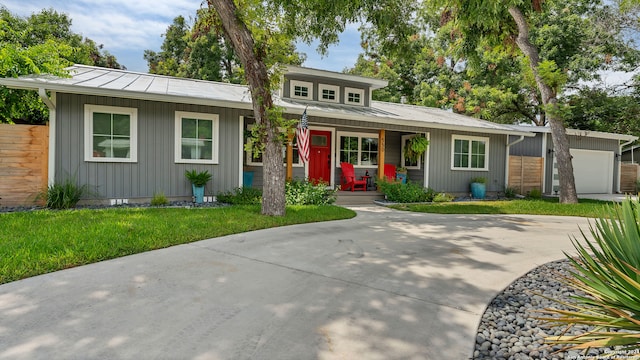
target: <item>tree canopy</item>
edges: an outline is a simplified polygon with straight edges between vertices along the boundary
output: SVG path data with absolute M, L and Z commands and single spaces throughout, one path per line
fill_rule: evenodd
M 114 68 L 125 68 L 117 62 L 116 58 L 93 41 L 71 31 L 71 20 L 67 15 L 59 13 L 52 9 L 46 9 L 26 17 L 16 16 L 4 7 L 0 7 L 0 72 L 0 77 L 17 77 L 22 75 L 46 73 L 61 76 L 66 76 L 65 68 L 74 63 Z M 5 123 L 20 122 L 36 124 L 40 124 L 48 121 L 48 110 L 37 94 L 32 91 L 9 89 L 0 85 L 0 122 Z

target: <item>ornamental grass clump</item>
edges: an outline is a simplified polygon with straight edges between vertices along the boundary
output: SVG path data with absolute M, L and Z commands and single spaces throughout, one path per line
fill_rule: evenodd
M 77 204 L 83 196 L 90 194 L 90 190 L 88 185 L 77 185 L 75 179 L 68 178 L 62 182 L 57 182 L 48 186 L 46 194 L 46 207 L 52 209 L 68 209 L 76 206 Z
M 546 340 L 552 343 L 568 345 L 566 350 L 606 347 L 613 347 L 618 351 L 633 353 L 640 348 L 640 209 L 638 202 L 627 199 L 622 204 L 607 208 L 609 218 L 600 218 L 590 225 L 591 241 L 582 231 L 583 243 L 573 237 L 572 242 L 578 253 L 576 257 L 567 256 L 573 267 L 572 275 L 564 279 L 565 284 L 585 294 L 574 296 L 575 303 L 563 303 L 569 310 L 546 309 L 545 313 L 553 316 L 540 319 L 553 325 L 565 325 L 569 327 L 578 324 L 591 326 L 590 330 L 580 335 L 550 337 Z

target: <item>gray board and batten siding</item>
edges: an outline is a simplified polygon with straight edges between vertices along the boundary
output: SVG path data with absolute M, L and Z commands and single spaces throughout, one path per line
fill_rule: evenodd
M 238 187 L 240 182 L 239 135 L 239 126 L 240 116 L 250 114 L 250 111 L 227 108 L 109 97 L 56 93 L 56 118 L 55 181 L 62 181 L 69 177 L 74 178 L 78 184 L 86 184 L 96 191 L 99 198 L 149 199 L 156 193 L 162 192 L 168 197 L 191 197 L 191 186 L 184 174 L 185 170 L 197 169 L 199 171 L 208 170 L 213 176 L 206 189 L 207 194 L 211 195 Z M 138 137 L 137 142 L 138 158 L 136 163 L 102 162 L 86 162 L 84 156 L 84 104 L 137 108 Z M 218 164 L 190 164 L 176 163 L 174 155 L 175 133 L 175 114 L 176 110 L 219 115 L 219 131 Z

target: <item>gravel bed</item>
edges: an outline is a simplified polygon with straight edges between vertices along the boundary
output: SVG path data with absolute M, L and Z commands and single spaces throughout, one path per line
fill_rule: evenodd
M 227 204 L 218 202 L 210 202 L 199 204 L 189 201 L 174 201 L 176 202 L 171 202 L 167 205 L 163 206 L 153 206 L 149 203 L 134 203 L 118 205 L 80 205 L 73 208 L 74 209 L 98 209 L 121 208 L 149 208 L 153 207 L 176 208 L 207 208 L 228 206 Z M 37 206 L 4 207 L 0 207 L 0 213 L 45 210 L 47 209 L 42 206 Z M 50 210 L 54 212 L 58 210 Z
M 570 264 L 568 260 L 561 260 L 543 265 L 531 271 L 514 282 L 501 293 L 494 298 L 485 311 L 480 322 L 476 337 L 473 359 L 493 360 L 506 359 L 520 360 L 529 359 L 613 359 L 603 356 L 612 349 L 592 349 L 587 353 L 572 351 L 559 351 L 563 346 L 546 344 L 544 338 L 548 336 L 563 335 L 564 327 L 550 327 L 532 318 L 545 315 L 535 312 L 547 308 L 563 308 L 560 304 L 547 299 L 537 294 L 542 294 L 547 297 L 568 302 L 575 302 L 569 297 L 576 294 L 574 290 L 568 288 L 557 280 L 560 274 L 569 275 Z M 566 335 L 576 335 L 584 332 L 588 327 L 576 324 Z

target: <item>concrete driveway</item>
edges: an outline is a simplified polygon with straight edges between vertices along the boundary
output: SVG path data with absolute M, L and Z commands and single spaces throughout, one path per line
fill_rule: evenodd
M 545 262 L 563 258 L 562 250 L 572 250 L 568 234 L 578 234 L 578 226 L 587 227 L 585 218 L 508 215 L 500 216 L 438 215 L 407 213 L 374 206 L 354 208 L 359 216 L 350 220 L 284 227 L 212 239 L 66 270 L 0 286 L 0 359 L 442 359 L 468 359 L 472 353 L 476 328 L 487 303 L 514 279 Z

